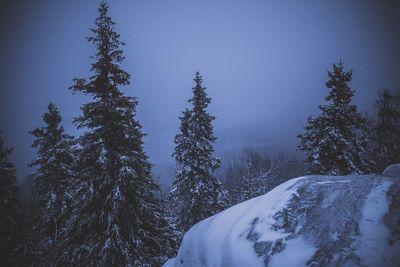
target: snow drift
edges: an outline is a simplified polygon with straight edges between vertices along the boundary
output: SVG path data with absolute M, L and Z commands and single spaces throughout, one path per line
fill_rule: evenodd
M 396 164 L 393 164 L 389 166 L 384 170 L 382 175 L 392 177 L 399 177 L 400 179 L 400 163 Z
M 243 202 L 198 223 L 191 228 L 185 235 L 178 253 L 177 257 L 166 262 L 164 267 L 193 266 L 235 266 L 239 267 L 250 266 L 400 266 L 400 177 L 370 176 L 354 176 L 310 176 L 295 178 L 284 183 L 262 196 Z

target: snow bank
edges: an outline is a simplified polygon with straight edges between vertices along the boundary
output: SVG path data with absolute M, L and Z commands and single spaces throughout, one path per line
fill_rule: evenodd
M 396 164 L 393 164 L 389 166 L 383 171 L 383 175 L 385 176 L 392 177 L 396 177 L 400 178 L 400 163 Z
M 174 265 L 169 262 L 170 266 L 230 266 L 234 267 L 251 266 L 263 266 L 263 259 L 257 256 L 256 252 L 253 247 L 253 242 L 248 239 L 251 231 L 251 225 L 254 225 L 255 218 L 258 218 L 257 227 L 265 227 L 262 238 L 266 240 L 273 240 L 284 237 L 286 234 L 273 231 L 271 227 L 274 222 L 273 215 L 278 211 L 283 209 L 295 191 L 296 185 L 300 182 L 302 178 L 298 178 L 289 181 L 279 186 L 268 194 L 243 202 L 228 209 L 193 226 L 187 233 L 184 238 Z
M 394 186 L 400 187 L 400 183 L 394 183 L 394 177 L 372 176 L 347 176 L 343 177 L 317 176 L 300 177 L 286 182 L 264 195 L 241 203 L 202 221 L 193 226 L 185 235 L 177 256 L 164 264 L 165 267 L 191 266 L 230 266 L 234 267 L 251 266 L 366 266 L 400 266 L 400 236 L 393 236 L 390 225 L 396 225 L 398 216 L 389 216 L 390 211 L 399 209 L 389 209 L 398 198 L 390 200 L 386 197 L 388 190 L 397 192 Z M 389 217 L 387 225 L 382 218 Z

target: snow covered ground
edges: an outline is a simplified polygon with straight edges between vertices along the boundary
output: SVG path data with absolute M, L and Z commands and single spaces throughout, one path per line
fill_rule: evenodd
M 367 176 L 309 176 L 297 178 L 287 181 L 265 195 L 243 202 L 202 221 L 192 227 L 185 235 L 178 253 L 177 257 L 166 262 L 164 267 L 193 266 L 207 266 L 211 267 L 224 266 L 240 267 L 247 266 L 394 266 L 400 266 L 400 195 L 400 178 L 371 175 Z

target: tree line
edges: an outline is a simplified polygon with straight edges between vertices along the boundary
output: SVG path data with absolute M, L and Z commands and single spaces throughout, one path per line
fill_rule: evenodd
M 215 137 L 212 124 L 215 119 L 207 110 L 211 100 L 202 84 L 203 80 L 199 72 L 195 74 L 192 98 L 188 99 L 189 107 L 182 112 L 179 131 L 174 140 L 175 148 L 173 155 L 177 164 L 176 176 L 166 200 L 160 197 L 158 185 L 152 177 L 150 161 L 144 150 L 143 135 L 140 122 L 136 119 L 137 98 L 124 95 L 120 88 L 130 84 L 130 75 L 121 68 L 124 58 L 119 34 L 115 30 L 115 24 L 108 14 L 108 6 L 103 2 L 99 7 L 92 34 L 88 39 L 96 48 L 90 77 L 75 79 L 70 89 L 75 93 L 81 93 L 90 97 L 90 101 L 81 106 L 81 115 L 74 120 L 75 127 L 86 130 L 77 138 L 65 133 L 60 112 L 54 103 L 50 103 L 42 117 L 43 125 L 29 132 L 34 138 L 32 146 L 37 152 L 36 159 L 31 162 L 33 172 L 27 179 L 22 191 L 18 185 L 15 168 L 8 157 L 11 152 L 0 137 L 0 244 L 1 262 L 7 266 L 51 266 L 55 265 L 92 266 L 159 266 L 167 259 L 174 256 L 184 232 L 196 223 L 234 204 L 265 193 L 285 180 L 304 173 L 338 175 L 357 173 L 380 172 L 386 165 L 400 161 L 400 134 L 399 130 L 400 104 L 400 95 L 387 90 L 381 92 L 376 103 L 376 118 L 372 119 L 358 111 L 352 100 L 355 92 L 349 86 L 352 76 L 352 71 L 346 72 L 342 63 L 334 64 L 326 85 L 329 90 L 325 105 L 320 105 L 321 114 L 315 118 L 309 117 L 304 133 L 299 135 L 300 142 L 298 149 L 306 153 L 307 168 L 295 161 L 271 160 L 268 156 L 250 149 L 244 150 L 241 158 L 230 163 L 220 179 L 215 175 L 221 163 L 214 150 Z

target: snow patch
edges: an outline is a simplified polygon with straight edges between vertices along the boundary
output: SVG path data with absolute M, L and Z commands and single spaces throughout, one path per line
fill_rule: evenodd
M 390 233 L 389 229 L 383 224 L 383 218 L 388 209 L 388 202 L 385 194 L 393 183 L 390 181 L 382 181 L 382 183 L 371 190 L 371 191 L 368 195 L 362 210 L 362 218 L 360 222 L 360 244 L 355 253 L 363 260 L 361 261 L 368 263 L 368 266 L 400 266 L 400 260 L 398 254 L 400 251 L 400 243 L 398 242 L 392 245 L 388 244 Z
M 316 250 L 316 248 L 312 246 L 309 242 L 307 242 L 301 238 L 296 238 L 298 239 L 293 239 L 286 242 L 286 246 L 284 250 L 273 257 L 267 266 L 276 267 L 285 267 L 302 266 L 306 266 L 307 261 L 312 257 Z

